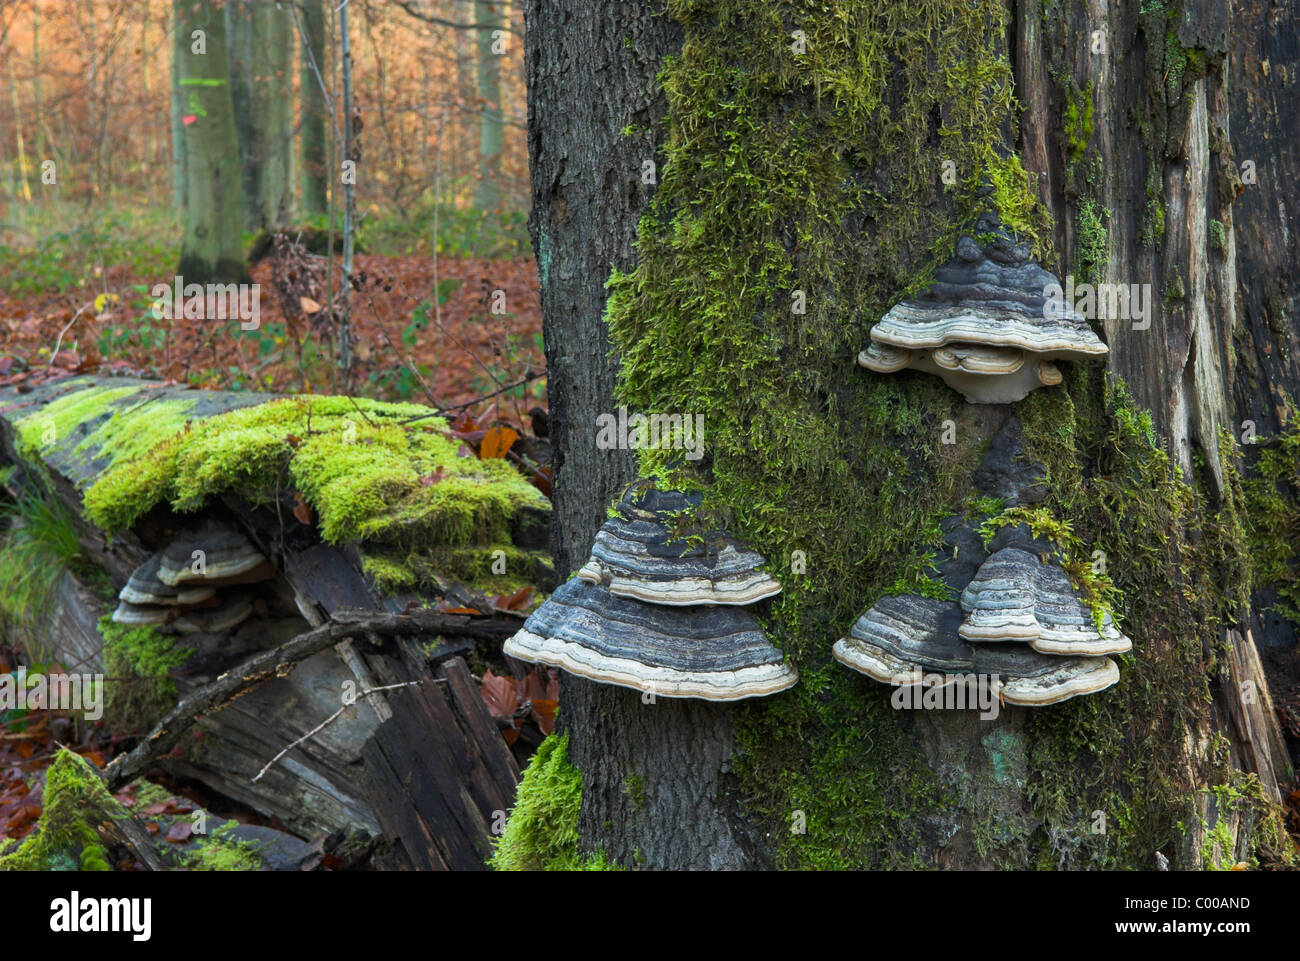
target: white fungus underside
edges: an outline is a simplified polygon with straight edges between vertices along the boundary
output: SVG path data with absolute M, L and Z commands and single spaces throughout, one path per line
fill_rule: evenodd
M 217 593 L 213 587 L 198 587 L 182 589 L 177 593 L 172 595 L 156 595 L 135 590 L 128 583 L 119 594 L 119 599 L 134 604 L 168 606 L 180 606 L 199 603 L 210 599 Z
M 858 365 L 879 373 L 892 373 L 904 369 L 912 369 L 939 377 L 952 389 L 958 391 L 969 403 L 998 404 L 1017 402 L 1039 387 L 1060 383 L 1060 373 L 1051 365 L 1051 358 L 1064 355 L 1057 353 L 1039 355 L 1023 350 L 1021 364 L 1007 364 L 1007 370 L 954 368 L 936 363 L 927 348 L 907 349 L 873 343 L 874 351 L 870 348 L 859 353 Z
M 696 698 L 714 701 L 730 701 L 773 694 L 787 689 L 797 683 L 798 675 L 793 668 L 783 663 L 760 665 L 735 671 L 705 672 L 685 672 L 663 667 L 652 667 L 627 658 L 610 657 L 578 644 L 555 638 L 545 638 L 525 630 L 521 630 L 503 644 L 503 652 L 507 655 L 525 661 L 555 666 L 590 680 L 626 687 L 664 697 Z
M 1025 678 L 1006 676 L 1002 677 L 1001 696 L 1005 703 L 1021 706 L 1044 706 L 1064 701 L 1076 696 L 1098 692 L 1111 686 L 1119 680 L 1119 667 L 1108 658 L 1099 658 L 1082 671 L 1076 664 L 1063 664 L 1061 669 L 1039 677 Z M 925 678 L 939 675 L 943 677 L 940 687 L 967 683 L 968 674 L 944 674 L 901 659 L 859 638 L 841 638 L 833 647 L 833 656 L 841 663 L 882 683 L 909 686 L 927 682 Z
M 165 623 L 168 613 L 167 609 L 154 608 L 143 610 L 132 610 L 120 603 L 111 616 L 111 620 L 115 623 L 127 625 L 156 625 Z
M 1091 621 L 1075 624 L 1059 623 L 1037 610 L 1033 592 L 1009 578 L 997 577 L 981 582 L 981 590 L 975 591 L 971 585 L 963 592 L 962 603 L 967 612 L 958 633 L 963 639 L 976 643 L 1027 642 L 1033 649 L 1045 654 L 1095 656 L 1128 652 L 1132 647 L 1131 639 L 1119 632 L 1108 616 L 1099 632 Z M 980 603 L 999 603 L 1002 609 L 981 608 Z

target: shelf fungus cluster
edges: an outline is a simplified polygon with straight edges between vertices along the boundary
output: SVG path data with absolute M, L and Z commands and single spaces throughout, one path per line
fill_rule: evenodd
M 187 532 L 152 555 L 133 573 L 119 594 L 119 603 L 112 616 L 114 622 L 129 625 L 150 625 L 184 634 L 212 634 L 228 632 L 250 617 L 253 611 L 252 597 L 240 587 L 269 579 L 274 573 L 266 557 L 239 532 L 211 523 L 196 531 Z
M 937 270 L 933 282 L 918 295 L 895 304 L 870 331 L 870 343 L 858 356 L 859 365 L 884 375 L 908 368 L 934 374 L 972 403 L 995 404 L 1016 402 L 1038 387 L 1058 385 L 1063 378 L 1054 361 L 1105 356 L 1108 349 L 1071 305 L 1051 292 L 1061 290 L 1058 279 L 1032 259 L 1030 249 L 1007 234 L 993 214 L 981 216 L 973 233 L 960 236 L 953 259 Z
M 699 505 L 698 494 L 633 488 L 621 500 L 616 514 L 598 532 L 589 561 L 528 618 L 522 629 L 504 644 L 505 654 L 522 660 L 553 665 L 590 680 L 628 687 L 661 696 L 728 701 L 773 694 L 791 687 L 799 677 L 768 638 L 747 606 L 780 592 L 780 584 L 763 569 L 763 557 L 720 531 L 692 538 L 675 533 L 675 521 Z
M 855 622 L 849 634 L 835 643 L 832 654 L 842 663 L 881 682 L 899 686 L 968 684 L 972 676 L 995 681 L 1004 703 L 1026 706 L 1048 705 L 1108 688 L 1119 680 L 1118 666 L 1108 655 L 1130 651 L 1132 642 L 1119 631 L 1108 611 L 1095 618 L 1088 604 L 1075 592 L 1051 542 L 1037 537 L 1024 524 L 1009 524 L 998 529 L 987 545 L 971 524 L 956 516 L 945 521 L 937 574 L 947 598 L 912 594 L 883 596 Z M 1010 416 L 999 429 L 973 479 L 976 491 L 1014 505 L 1040 500 L 1044 470 L 1024 457 L 1019 420 Z

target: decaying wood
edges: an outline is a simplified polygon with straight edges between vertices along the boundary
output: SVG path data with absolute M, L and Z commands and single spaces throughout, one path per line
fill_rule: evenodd
M 139 862 L 149 871 L 159 871 L 168 870 L 175 866 L 173 859 L 155 844 L 143 823 L 133 815 L 112 820 L 105 823 L 104 830 L 129 849 Z
M 338 611 L 335 619 L 276 648 L 254 656 L 208 685 L 186 696 L 158 723 L 144 740 L 129 752 L 114 759 L 106 771 L 109 787 L 114 790 L 142 774 L 151 760 L 171 750 L 198 719 L 223 707 L 249 690 L 273 678 L 285 677 L 300 661 L 332 646 L 342 639 L 372 633 L 382 635 L 413 634 L 450 634 L 471 637 L 502 637 L 505 631 L 515 629 L 505 622 L 475 624 L 469 617 L 417 610 L 403 615 L 350 610 Z
M 485 722 L 474 727 L 469 736 L 462 736 L 457 714 L 483 714 L 477 691 L 465 685 L 469 675 L 462 660 L 454 657 L 442 668 L 448 691 L 446 697 L 438 684 L 419 684 L 400 695 L 404 709 L 383 725 L 366 747 L 366 763 L 380 797 L 376 806 L 385 835 L 394 848 L 379 864 L 384 867 L 421 870 L 480 870 L 491 853 L 489 840 L 494 820 L 499 824 L 513 801 L 513 785 L 519 773 L 498 731 Z M 407 643 L 402 644 L 404 674 L 429 675 L 420 654 Z
M 119 588 L 175 527 L 215 516 L 242 529 L 279 569 L 274 595 L 299 610 L 251 620 L 216 645 L 202 645 L 172 674 L 181 700 L 131 751 L 115 760 L 105 779 L 116 788 L 156 764 L 178 779 L 197 782 L 232 802 L 279 820 L 302 838 L 333 837 L 357 865 L 375 849 L 384 850 L 383 867 L 483 868 L 492 824 L 512 804 L 519 772 L 464 666 L 450 677 L 435 677 L 430 665 L 473 650 L 472 640 L 496 642 L 518 629 L 518 615 L 472 618 L 415 609 L 424 598 L 378 595 L 364 575 L 356 547 L 322 544 L 315 529 L 294 519 L 292 501 L 257 507 L 231 494 L 215 499 L 191 519 L 156 510 L 110 540 L 83 516 L 82 494 L 107 465 L 95 449 L 77 451 L 81 432 L 43 451 L 41 469 L 74 519 L 85 556 Z M 109 607 L 70 574 L 59 607 L 42 618 L 57 661 L 103 670 L 97 620 Z M 0 458 L 22 465 L 14 445 L 14 423 L 73 389 L 67 381 L 47 383 L 25 393 L 0 389 Z M 269 395 L 192 391 L 150 383 L 145 403 L 185 396 L 196 400 L 196 420 L 270 399 Z M 350 678 L 359 690 L 397 685 L 361 699 L 364 704 L 328 723 Z M 10 494 L 37 489 L 35 473 L 18 472 L 8 483 Z M 123 378 L 79 378 L 78 386 L 126 386 L 136 382 Z M 376 835 L 401 829 L 400 840 L 376 845 Z M 290 744 L 294 746 L 256 782 L 253 777 Z M 430 650 L 430 637 L 441 634 L 448 642 Z
M 1229 630 L 1228 684 L 1225 689 L 1234 736 L 1232 742 L 1241 755 L 1240 762 L 1242 769 L 1257 775 L 1263 788 L 1272 800 L 1281 804 L 1282 798 L 1278 785 L 1290 783 L 1293 775 L 1289 755 L 1265 674 L 1253 639 L 1248 631 L 1244 634 L 1236 630 Z

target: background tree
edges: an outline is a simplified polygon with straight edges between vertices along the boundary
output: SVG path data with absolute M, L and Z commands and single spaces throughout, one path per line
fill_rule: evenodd
M 186 142 L 184 134 L 185 99 L 180 85 L 182 60 L 188 40 L 179 28 L 179 20 L 174 20 L 172 32 L 171 91 L 169 115 L 172 147 L 171 164 L 172 202 L 176 211 L 182 215 L 185 207 L 187 175 L 185 163 L 185 150 Z
M 504 3 L 479 0 L 475 4 L 477 30 L 476 37 L 477 59 L 477 97 L 481 111 L 478 180 L 475 196 L 475 206 L 483 210 L 495 210 L 499 204 L 500 159 L 504 144 L 504 132 L 501 103 L 500 65 L 505 23 Z
M 308 0 L 300 5 L 304 37 L 299 56 L 301 182 L 301 208 L 305 216 L 323 215 L 328 210 L 327 123 L 325 99 L 321 84 L 328 75 L 328 46 L 326 41 L 325 18 L 322 0 Z
M 246 229 L 253 230 L 287 225 L 293 208 L 293 86 L 292 79 L 294 26 L 288 6 L 247 0 L 230 0 L 224 7 L 228 37 L 233 106 L 240 153 Z
M 1259 68 L 1295 60 L 1295 31 L 1258 2 L 1233 12 L 1195 0 L 1131 4 L 1094 23 L 1085 7 L 992 0 L 806 4 L 746 0 L 562 6 L 531 0 L 525 8 L 534 238 L 541 280 L 556 461 L 555 547 L 561 575 L 577 568 L 619 487 L 638 472 L 665 474 L 665 455 L 596 450 L 596 416 L 623 402 L 646 412 L 704 413 L 708 451 L 699 471 L 680 479 L 706 486 L 706 513 L 763 552 L 786 585 L 764 622 L 803 677 L 788 694 L 736 706 L 658 698 L 562 675 L 562 724 L 584 786 L 579 823 L 583 851 L 653 868 L 788 866 L 1153 866 L 1157 851 L 1183 867 L 1247 857 L 1277 844 L 1275 773 L 1289 778 L 1287 758 L 1244 722 L 1251 695 L 1242 675 L 1257 656 L 1248 629 L 1294 646 L 1292 625 L 1260 620 L 1268 580 L 1252 568 L 1272 533 L 1238 482 L 1240 423 L 1250 419 L 1275 433 L 1300 386 L 1295 360 L 1296 250 L 1281 242 L 1297 225 L 1268 198 L 1300 173 L 1295 145 L 1276 132 L 1296 110 L 1296 95 Z M 1006 708 L 990 723 L 958 711 L 892 711 L 889 690 L 832 662 L 829 648 L 876 596 L 922 577 L 942 518 L 977 510 L 968 479 L 992 433 L 1011 412 L 1023 423 L 1027 454 L 1048 467 L 1047 513 L 1070 527 L 1079 552 L 1104 551 L 1122 626 L 1135 642 L 1116 688 L 1045 710 Z M 956 234 L 991 206 L 1063 277 L 1152 286 L 1151 327 L 1106 319 L 1107 364 L 1066 364 L 1065 382 L 1007 408 L 969 405 L 930 376 L 870 376 L 853 363 L 871 324 L 951 253 Z M 1247 185 L 1240 166 L 1248 156 L 1273 179 Z M 957 443 L 940 443 L 945 421 L 955 424 Z
M 186 112 L 184 142 L 186 177 L 186 218 L 178 273 L 189 283 L 247 281 L 248 275 L 242 256 L 241 221 L 243 205 L 238 152 L 229 79 L 225 24 L 221 10 L 209 0 L 175 0 L 176 29 L 181 33 L 179 84 Z

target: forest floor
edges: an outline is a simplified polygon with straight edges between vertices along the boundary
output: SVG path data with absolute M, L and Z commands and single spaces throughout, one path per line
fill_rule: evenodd
M 153 285 L 171 283 L 171 277 L 142 275 L 127 265 L 110 267 L 63 291 L 18 293 L 0 277 L 0 376 L 39 379 L 49 370 L 88 372 L 103 367 L 145 371 L 196 387 L 264 390 L 278 392 L 343 392 L 330 337 L 299 319 L 287 318 L 272 286 L 272 264 L 264 259 L 250 271 L 260 290 L 260 325 L 245 332 L 235 322 L 156 319 L 151 310 Z M 453 408 L 544 371 L 537 276 L 533 260 L 441 259 L 437 266 L 440 304 L 433 310 L 435 262 L 425 256 L 357 255 L 356 271 L 366 282 L 351 298 L 356 360 L 351 393 Z M 520 425 L 531 407 L 544 404 L 545 382 L 541 376 L 497 396 L 498 417 Z

